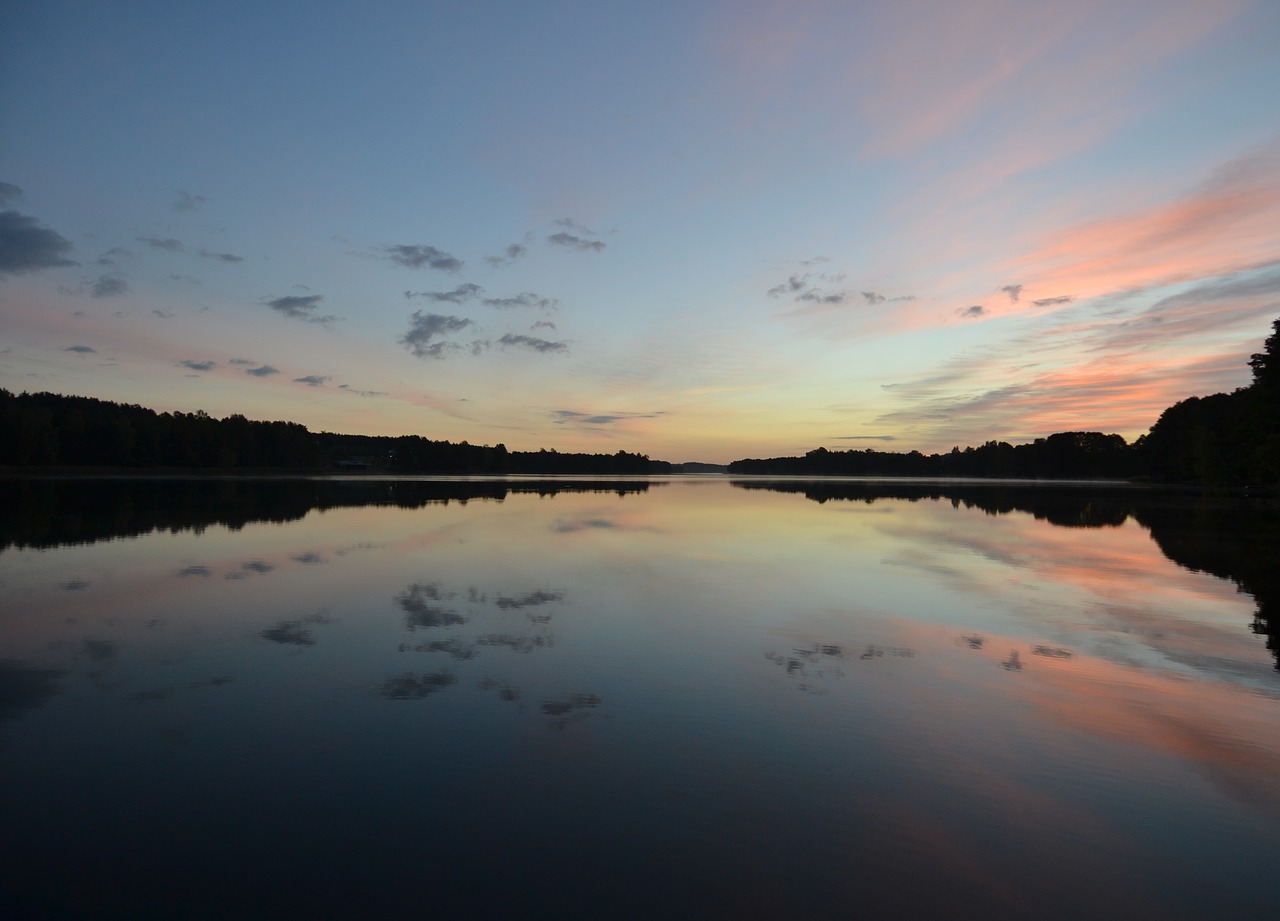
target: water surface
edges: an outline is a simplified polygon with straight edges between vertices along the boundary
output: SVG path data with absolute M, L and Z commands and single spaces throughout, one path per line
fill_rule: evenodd
M 1277 513 L 1251 502 L 1135 492 L 958 484 L 727 481 L 392 481 L 354 480 L 9 481 L 0 488 L 0 727 L 0 802 L 5 900 L 29 913 L 124 916 L 802 917 L 1271 918 L 1280 836 L 1280 674 L 1267 640 L 1276 601 Z

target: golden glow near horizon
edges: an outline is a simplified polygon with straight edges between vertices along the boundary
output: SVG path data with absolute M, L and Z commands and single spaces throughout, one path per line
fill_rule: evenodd
M 21 9 L 0 41 L 6 131 L 0 137 L 0 388 L 94 396 L 168 410 L 295 420 L 316 431 L 423 436 L 528 450 L 635 451 L 675 462 L 795 454 L 820 446 L 933 452 L 994 439 L 1018 443 L 1073 428 L 1139 436 L 1176 400 L 1239 388 L 1280 307 L 1280 58 L 1280 7 L 1263 2 L 957 3 L 761 3 L 622 9 L 562 7 L 451 12 L 447 45 L 421 52 L 444 24 L 417 3 L 219 10 L 144 3 L 100 17 L 60 2 Z

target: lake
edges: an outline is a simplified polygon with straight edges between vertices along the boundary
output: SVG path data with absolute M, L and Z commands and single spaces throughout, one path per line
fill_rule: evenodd
M 0 870 L 7 916 L 199 917 L 986 918 L 1273 918 L 1280 842 L 1280 687 L 1275 636 L 1280 600 L 1280 515 L 1271 501 L 1083 485 L 755 480 L 409 480 L 360 477 L 305 480 L 0 480 Z

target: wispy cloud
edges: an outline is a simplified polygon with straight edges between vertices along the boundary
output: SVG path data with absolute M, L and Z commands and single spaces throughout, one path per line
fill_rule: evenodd
M 483 298 L 483 303 L 488 306 L 500 309 L 527 308 L 535 308 L 543 310 L 555 310 L 559 303 L 557 299 L 543 297 L 533 292 L 524 292 L 515 296 L 502 298 Z
M 608 246 L 602 241 L 588 239 L 578 235 L 562 231 L 547 236 L 547 242 L 553 246 L 581 251 L 601 252 Z
M 294 378 L 292 382 L 304 384 L 310 387 L 322 387 L 333 378 L 329 376 L 321 375 L 307 375 L 298 378 Z
M 966 307 L 957 309 L 957 313 L 964 318 L 978 318 L 987 314 L 986 308 L 981 305 L 973 305 Z
M 999 291 L 1008 295 L 1011 303 L 1018 303 L 1023 286 L 1022 284 L 1013 284 L 1001 287 Z
M 201 249 L 199 253 L 201 257 L 218 261 L 225 263 L 238 263 L 244 261 L 243 257 L 231 253 L 221 252 L 223 253 L 215 252 Z
M 266 377 L 280 373 L 277 368 L 266 364 L 260 366 L 246 369 L 245 373 L 257 377 Z
M 445 303 L 462 304 L 481 294 L 484 290 L 481 286 L 471 283 L 463 283 L 451 291 L 404 291 L 405 299 L 421 298 L 435 302 Z
M 498 341 L 502 346 L 510 346 L 528 349 L 540 353 L 552 353 L 565 352 L 569 349 L 567 343 L 563 341 L 553 341 L 526 335 L 509 333 L 502 336 Z
M 1066 296 L 1059 296 L 1037 299 L 1032 302 L 1034 307 L 1041 308 L 1051 306 L 1057 306 L 1069 303 L 1075 300 L 1073 296 L 1068 295 Z
M 62 351 L 84 354 L 93 354 L 97 351 L 95 348 L 85 345 L 73 345 L 62 348 Z
M 291 295 L 274 298 L 264 299 L 263 303 L 270 308 L 288 317 L 326 326 L 332 325 L 337 318 L 331 315 L 320 315 L 316 313 L 320 302 L 324 299 L 322 295 L 315 294 L 311 295 Z
M 200 372 L 206 372 L 211 371 L 217 368 L 217 362 L 212 360 L 197 360 L 187 359 L 178 362 L 179 367 L 184 367 L 190 370 Z
M 90 285 L 91 296 L 95 298 L 102 298 L 120 296 L 129 293 L 129 285 L 125 279 L 117 275 L 102 275 Z
M 505 248 L 500 256 L 485 256 L 485 262 L 495 267 L 499 267 L 507 265 L 525 256 L 527 252 L 527 246 L 519 243 L 512 243 Z
M 185 248 L 182 242 L 177 239 L 171 237 L 165 238 L 154 236 L 141 236 L 134 238 L 138 241 L 146 244 L 153 249 L 170 252 L 184 252 Z
M 458 272 L 464 265 L 463 261 L 433 246 L 416 244 L 398 244 L 385 247 L 385 251 L 392 262 L 408 268 L 418 269 L 424 267 L 447 272 Z
M 208 200 L 202 195 L 194 194 L 182 189 L 175 191 L 175 197 L 171 206 L 173 211 L 180 212 L 190 212 L 198 210 Z

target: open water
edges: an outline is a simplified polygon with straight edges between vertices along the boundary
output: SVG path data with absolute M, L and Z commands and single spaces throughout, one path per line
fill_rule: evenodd
M 1280 595 L 1280 516 L 1268 502 L 1099 487 L 965 483 L 728 480 L 388 480 L 368 478 L 303 480 L 15 480 L 0 482 L 0 897 L 6 917 L 839 918 L 1275 918 L 1280 835 L 1280 684 L 1274 634 Z

